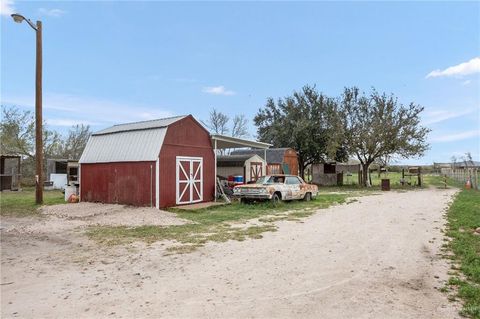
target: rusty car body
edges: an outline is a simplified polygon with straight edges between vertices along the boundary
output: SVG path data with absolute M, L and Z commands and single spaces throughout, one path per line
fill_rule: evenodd
M 269 200 L 273 202 L 304 199 L 308 201 L 316 197 L 318 193 L 318 187 L 315 185 L 305 183 L 299 176 L 292 175 L 275 174 L 277 175 L 269 175 L 261 177 L 253 184 L 247 184 L 235 186 L 233 192 L 234 197 L 239 198 L 243 202 L 262 201 Z

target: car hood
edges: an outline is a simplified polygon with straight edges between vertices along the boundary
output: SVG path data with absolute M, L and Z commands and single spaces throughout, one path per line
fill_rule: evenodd
M 243 185 L 239 185 L 235 186 L 235 188 L 250 189 L 255 189 L 266 188 L 273 185 L 269 184 L 245 184 Z

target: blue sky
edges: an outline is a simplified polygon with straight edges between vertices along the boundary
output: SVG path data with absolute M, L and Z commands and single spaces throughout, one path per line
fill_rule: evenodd
M 1 104 L 34 109 L 34 32 L 25 25 L 15 24 L 8 15 L 12 11 L 18 12 L 33 20 L 42 19 L 44 34 L 44 116 L 49 126 L 64 132 L 74 123 L 87 123 L 95 130 L 119 123 L 190 113 L 204 121 L 212 107 L 230 115 L 245 114 L 250 120 L 250 132 L 253 138 L 256 131 L 251 119 L 268 97 L 283 97 L 307 84 L 315 84 L 320 91 L 333 96 L 339 95 L 345 86 L 355 85 L 366 91 L 373 87 L 380 91 L 393 92 L 404 103 L 414 102 L 426 106 L 423 123 L 432 129 L 429 139 L 432 148 L 424 158 L 400 162 L 429 164 L 433 161 L 448 161 L 452 155 L 459 156 L 468 151 L 478 160 L 480 151 L 480 2 L 474 2 L 361 2 L 259 2 L 189 2 L 37 1 L 21 1 L 1 0 L 0 34 L 1 38 Z

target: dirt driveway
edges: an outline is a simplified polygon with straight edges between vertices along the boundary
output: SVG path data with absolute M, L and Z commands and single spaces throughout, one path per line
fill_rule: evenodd
M 457 308 L 438 290 L 447 278 L 448 264 L 438 256 L 443 241 L 441 231 L 444 224 L 444 211 L 455 190 L 432 190 L 412 192 L 392 192 L 380 195 L 362 197 L 356 202 L 323 210 L 300 222 L 278 221 L 278 232 L 265 233 L 263 239 L 240 242 L 211 243 L 191 254 L 164 256 L 166 243 L 158 243 L 148 246 L 139 243 L 127 246 L 101 247 L 87 240 L 80 230 L 29 235 L 2 231 L 1 307 L 2 318 L 16 317 L 45 318 L 61 317 L 76 318 L 144 318 L 172 317 L 195 318 L 203 317 L 240 318 L 252 317 L 273 318 L 457 318 Z

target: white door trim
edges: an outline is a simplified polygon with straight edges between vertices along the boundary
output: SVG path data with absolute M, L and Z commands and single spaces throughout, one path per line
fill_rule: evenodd
M 159 209 L 160 198 L 159 181 L 160 180 L 159 175 L 159 159 L 157 156 L 155 171 L 155 176 L 156 180 L 155 181 L 155 191 L 156 189 L 155 198 L 156 198 L 155 205 L 156 208 Z
M 203 157 L 198 157 L 176 156 L 176 204 L 186 204 L 195 203 L 203 201 Z M 180 195 L 180 170 L 182 170 L 184 174 L 187 178 L 187 180 L 181 182 L 188 184 Z M 180 164 L 180 162 L 189 162 L 189 169 L 188 174 Z M 189 194 L 189 201 L 181 201 L 181 199 L 187 190 L 188 188 Z M 193 162 L 197 162 L 199 165 L 196 171 L 193 173 Z M 194 191 L 196 192 L 199 198 L 197 200 L 193 200 Z M 195 183 L 200 183 L 200 189 L 198 189 Z

